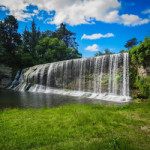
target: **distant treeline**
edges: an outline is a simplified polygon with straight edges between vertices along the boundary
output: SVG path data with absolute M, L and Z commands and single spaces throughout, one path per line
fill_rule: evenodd
M 81 53 L 78 52 L 78 45 L 76 41 L 75 33 L 72 32 L 67 29 L 65 24 L 61 23 L 59 28 L 55 31 L 51 31 L 49 30 L 42 32 L 40 30 L 37 26 L 34 20 L 33 20 L 31 25 L 31 29 L 30 29 L 26 26 L 24 31 L 22 34 L 18 33 L 18 23 L 17 19 L 13 16 L 12 15 L 5 18 L 4 21 L 0 21 L 0 62 L 16 68 L 24 68 L 35 65 L 40 64 L 47 63 L 64 60 L 77 58 L 81 58 L 82 57 Z

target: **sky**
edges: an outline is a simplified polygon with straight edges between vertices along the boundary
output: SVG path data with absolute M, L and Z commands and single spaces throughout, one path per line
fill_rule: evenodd
M 22 33 L 26 26 L 31 27 L 31 22 L 34 18 L 37 25 L 41 31 L 50 30 L 55 31 L 59 26 L 61 22 L 66 23 L 68 29 L 75 33 L 79 46 L 78 48 L 83 57 L 90 57 L 95 55 L 99 51 L 104 52 L 104 50 L 108 48 L 112 53 L 117 53 L 125 48 L 126 41 L 135 37 L 140 41 L 143 41 L 146 36 L 150 36 L 150 0 L 0 0 L 0 20 L 2 20 L 9 15 L 14 15 L 17 19 L 19 23 L 19 32 Z

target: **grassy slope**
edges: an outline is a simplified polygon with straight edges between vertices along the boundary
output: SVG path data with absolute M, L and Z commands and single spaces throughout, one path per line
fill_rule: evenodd
M 25 149 L 55 150 L 97 150 L 101 149 L 112 150 L 150 150 L 150 103 L 146 104 L 134 104 L 121 107 L 105 106 L 95 105 L 91 106 L 77 105 L 71 105 L 50 109 L 41 109 L 37 110 L 33 109 L 22 110 L 18 109 L 6 110 L 0 112 L 0 150 L 6 149 L 10 150 Z

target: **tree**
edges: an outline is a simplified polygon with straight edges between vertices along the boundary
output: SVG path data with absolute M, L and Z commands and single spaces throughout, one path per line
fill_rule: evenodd
M 99 56 L 106 55 L 113 54 L 112 51 L 111 53 L 109 49 L 105 49 L 104 52 L 105 53 L 100 52 L 99 50 L 99 52 L 95 54 L 95 56 Z
M 64 43 L 65 43 L 67 47 L 75 47 L 77 50 L 78 45 L 76 41 L 76 37 L 75 36 L 76 34 L 70 31 L 66 28 L 66 24 L 62 23 L 61 23 L 59 28 L 54 32 L 53 32 L 52 36 L 55 38 L 59 38 L 57 39 L 64 41 Z
M 14 55 L 16 51 L 18 46 L 20 45 L 22 41 L 21 40 L 21 35 L 17 32 L 18 30 L 18 24 L 17 19 L 13 16 L 7 16 L 9 17 L 5 18 L 3 22 L 1 20 L 0 25 L 0 40 L 2 44 L 2 45 L 7 53 L 10 55 L 14 54 L 12 55 Z
M 24 68 L 28 67 L 42 63 L 46 63 L 51 62 L 64 60 L 69 59 L 80 58 L 83 56 L 78 52 L 77 47 L 77 45 L 75 35 L 76 34 L 66 29 L 66 25 L 65 24 L 61 24 L 59 29 L 57 29 L 55 33 L 49 30 L 46 31 L 41 33 L 39 29 L 36 25 L 35 20 L 32 21 L 31 29 L 29 30 L 26 26 L 21 39 L 21 35 L 17 32 L 18 28 L 18 24 L 17 19 L 16 19 L 12 16 L 8 16 L 8 17 L 3 20 L 5 21 L 0 21 L 0 61 L 17 68 Z
M 94 55 L 96 56 L 100 56 L 105 55 L 103 53 L 99 51 L 99 52 Z
M 31 50 L 34 56 L 36 54 L 35 49 L 35 48 L 38 43 L 39 38 L 40 40 L 40 32 L 39 27 L 37 31 L 36 27 L 35 20 L 32 21 L 31 35 Z
M 112 51 L 111 53 L 109 49 L 105 49 L 104 52 L 105 55 L 113 54 Z
M 122 50 L 118 53 L 126 53 L 128 51 L 126 50 Z
M 129 51 L 131 58 L 131 62 L 136 65 L 143 64 L 141 65 L 147 66 L 145 65 L 150 65 L 150 60 L 149 62 L 150 54 L 150 37 L 146 37 L 144 40 L 144 42 L 142 42 L 138 45 L 140 46 L 134 47 L 130 50 Z
M 47 30 L 43 32 L 42 31 L 40 38 L 40 39 L 43 38 L 48 37 L 52 37 L 53 33 L 53 31 Z
M 3 44 L 0 40 L 0 61 L 3 61 L 2 56 L 3 58 L 3 54 L 5 50 L 4 49 Z
M 44 38 L 39 40 L 39 42 L 37 46 L 36 45 L 36 50 L 39 62 L 41 63 L 45 63 L 58 61 L 70 59 L 76 58 L 80 58 L 81 56 L 81 55 L 76 49 L 68 48 L 64 42 L 61 40 L 56 39 L 58 38 L 52 38 L 46 37 Z
M 78 52 L 78 50 L 77 49 L 73 47 L 74 48 L 67 48 L 68 54 L 69 54 L 67 58 L 66 56 L 66 59 L 72 59 L 81 58 L 82 56 L 82 54 Z
M 0 51 L 1 53 L 4 52 L 4 49 L 2 41 L 0 41 Z
M 129 49 L 135 46 L 139 43 L 136 38 L 131 38 L 133 39 L 128 40 L 124 46 Z
M 31 41 L 31 34 L 27 27 L 28 26 L 26 26 L 24 31 L 22 35 L 23 39 L 23 45 L 22 45 L 23 47 L 23 51 L 26 53 L 31 53 L 31 43 L 30 45 Z
M 25 27 L 25 31 L 23 33 L 23 48 L 24 52 L 28 52 L 34 56 L 36 56 L 36 53 L 35 48 L 38 43 L 38 42 L 40 38 L 40 34 L 41 34 L 39 29 L 37 30 L 35 22 L 35 20 L 32 21 L 31 31 L 29 31 L 27 27 Z

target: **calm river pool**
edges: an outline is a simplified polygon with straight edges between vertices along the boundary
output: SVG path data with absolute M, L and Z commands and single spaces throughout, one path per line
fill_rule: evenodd
M 97 104 L 110 105 L 114 105 L 119 106 L 125 104 L 125 101 L 124 103 L 120 102 L 114 102 L 101 100 L 85 98 L 83 97 L 75 97 L 63 95 L 54 94 L 42 93 L 21 92 L 20 92 L 8 90 L 0 90 L 0 109 L 9 108 L 35 108 L 37 109 L 45 107 L 50 108 L 57 107 L 62 105 L 71 104 L 85 104 L 90 105 Z

